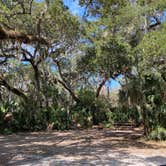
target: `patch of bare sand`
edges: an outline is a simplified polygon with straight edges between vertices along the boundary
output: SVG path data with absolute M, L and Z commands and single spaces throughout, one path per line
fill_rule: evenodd
M 119 130 L 105 129 L 101 130 L 95 129 L 84 130 L 80 130 L 61 132 L 45 132 L 23 133 L 15 134 L 7 136 L 0 136 L 0 165 L 36 165 L 41 165 L 45 166 L 54 165 L 98 165 L 127 166 L 131 165 L 146 166 L 153 166 L 166 164 L 166 142 L 146 142 L 142 137 L 142 132 L 137 129 L 122 129 L 117 129 Z

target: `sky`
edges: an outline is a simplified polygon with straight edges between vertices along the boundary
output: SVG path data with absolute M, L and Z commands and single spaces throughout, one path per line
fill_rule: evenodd
M 161 22 L 165 22 L 166 20 L 166 11 L 163 12 L 159 15 L 158 15 Z M 151 25 L 156 23 L 156 21 L 152 16 L 151 21 Z
M 77 15 L 81 17 L 84 13 L 84 8 L 79 6 L 79 0 L 63 0 L 64 4 L 69 7 L 69 9 L 73 15 Z M 36 0 L 36 2 L 43 2 L 43 0 Z
M 80 6 L 79 5 L 79 1 L 77 0 L 63 0 L 64 4 L 69 7 L 69 9 L 72 13 L 73 15 L 77 15 L 81 17 L 82 15 L 83 17 L 84 12 L 84 8 Z

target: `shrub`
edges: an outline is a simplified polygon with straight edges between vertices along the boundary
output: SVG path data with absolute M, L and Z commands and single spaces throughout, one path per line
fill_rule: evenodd
M 114 108 L 113 114 L 113 118 L 116 123 L 124 123 L 129 121 L 129 118 L 128 109 L 124 107 L 119 107 L 115 109 Z
M 56 108 L 50 108 L 50 110 L 46 110 L 49 112 L 49 117 L 48 122 L 51 124 L 53 124 L 53 129 L 62 130 L 68 129 L 69 127 L 69 122 L 70 124 L 69 120 L 70 120 L 68 116 L 69 116 L 68 113 L 67 109 L 63 108 L 65 107 L 60 107 L 60 106 Z
M 107 128 L 108 128 L 112 127 L 114 123 L 113 114 L 111 111 L 107 111 L 106 114 L 106 119 L 107 117 L 106 121 L 103 122 L 104 126 Z
M 79 92 L 78 96 L 80 100 L 80 103 L 79 103 L 72 108 L 71 112 L 72 122 L 76 124 L 79 124 L 79 126 L 84 128 L 89 127 L 93 125 L 98 125 L 101 123 L 111 123 L 108 125 L 112 124 L 111 120 L 112 116 L 110 114 L 110 105 L 108 101 L 105 98 L 101 97 L 97 98 L 96 99 L 95 94 L 93 91 L 86 89 L 81 89 Z
M 166 129 L 161 127 L 158 127 L 152 131 L 148 136 L 149 141 L 150 140 L 161 141 L 164 140 L 162 141 L 166 140 Z
M 72 111 L 71 113 L 71 117 L 73 125 L 76 125 L 80 127 L 85 128 L 92 126 L 92 115 L 89 109 L 87 108 L 86 108 L 79 106 L 75 106 Z

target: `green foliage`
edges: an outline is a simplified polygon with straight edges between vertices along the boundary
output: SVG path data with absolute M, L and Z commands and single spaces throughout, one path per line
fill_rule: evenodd
M 104 17 L 104 16 L 106 17 L 108 13 L 115 13 L 119 10 L 118 9 L 127 4 L 128 1 L 126 0 L 99 0 L 92 1 L 86 0 L 79 0 L 80 5 L 82 6 L 86 6 L 88 11 L 87 10 L 87 14 L 89 14 L 93 16 L 97 16 Z M 111 8 L 111 12 L 110 10 Z
M 78 124 L 82 127 L 88 127 L 94 125 L 96 125 L 102 123 L 111 123 L 112 125 L 112 119 L 110 111 L 110 105 L 106 99 L 102 98 L 96 98 L 94 92 L 90 90 L 85 89 L 81 89 L 78 96 L 80 97 L 80 103 L 73 108 L 71 112 L 72 116 L 72 120 L 77 124 Z
M 46 129 L 46 118 L 45 111 L 44 113 L 42 109 L 39 113 L 39 111 L 38 110 L 37 112 L 38 108 L 34 102 L 30 102 L 32 103 L 25 103 L 27 104 L 22 103 L 22 104 L 20 103 L 16 110 L 13 113 L 12 111 L 13 118 L 11 124 L 12 122 L 12 129 L 15 131 L 37 131 L 41 130 Z
M 92 119 L 92 115 L 89 109 L 88 111 L 88 108 L 85 108 L 80 106 L 76 106 L 72 111 L 71 113 L 71 117 L 73 125 L 76 125 L 76 127 L 87 128 L 87 127 L 91 127 L 93 124 Z
M 146 66 L 146 72 L 150 72 L 153 67 L 154 69 L 154 71 L 158 71 L 160 75 L 163 72 L 165 64 L 165 59 L 166 55 L 165 52 L 166 48 L 166 44 L 164 42 L 165 38 L 166 40 L 165 29 L 165 22 L 160 28 L 160 30 L 158 31 L 149 32 L 147 35 L 145 35 L 142 41 L 138 46 L 136 49 L 136 52 L 138 56 L 143 55 L 141 58 L 142 58 L 141 63 L 139 63 L 140 68 L 144 67 L 145 68 Z
M 93 23 L 88 23 L 86 29 L 86 36 L 89 40 L 85 46 L 84 44 L 83 50 L 84 54 L 78 59 L 78 69 L 88 72 L 92 73 L 97 76 L 99 73 L 102 78 L 104 76 L 102 75 L 106 75 L 110 78 L 116 78 L 119 74 L 123 73 L 123 69 L 127 66 L 129 66 L 129 62 L 130 46 L 122 37 L 117 34 L 116 35 L 111 33 L 107 26 L 105 27 L 101 21 Z
M 4 116 L 6 111 L 2 103 L 0 105 L 0 131 L 4 130 L 3 129 L 4 120 Z
M 113 110 L 113 119 L 115 123 L 125 123 L 130 122 L 128 121 L 135 119 L 131 116 L 134 112 L 134 110 L 132 110 L 127 107 L 120 107 Z
M 49 114 L 49 124 L 53 124 L 53 129 L 62 130 L 68 129 L 69 127 L 70 121 L 68 113 L 68 112 L 69 111 L 64 108 L 59 107 L 56 109 L 54 108 L 50 108 L 47 113 Z
M 1 132 L 4 134 L 8 135 L 12 134 L 12 131 L 10 129 L 6 128 Z
M 95 99 L 95 93 L 93 91 L 86 89 L 81 89 L 79 92 L 78 96 L 80 100 L 82 105 L 89 106 L 90 108 L 92 104 L 93 106 Z
M 0 103 L 0 113 L 3 114 L 6 112 L 7 112 L 7 111 L 8 107 L 7 109 L 4 103 Z
M 166 128 L 158 127 L 157 127 L 148 135 L 148 139 L 150 140 L 161 141 L 165 141 L 166 139 Z
M 109 128 L 111 128 L 114 124 L 115 120 L 114 122 L 114 117 L 113 113 L 109 110 L 110 111 L 106 111 L 105 115 L 106 113 L 106 118 L 101 124 L 105 125 L 104 126 L 104 127 Z

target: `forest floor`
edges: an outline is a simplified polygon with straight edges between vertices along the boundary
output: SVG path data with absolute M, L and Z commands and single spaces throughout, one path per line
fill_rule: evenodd
M 22 166 L 27 165 L 42 166 L 55 166 L 59 165 L 63 166 L 67 165 L 71 166 L 80 165 L 92 165 L 125 166 L 137 165 L 140 166 L 153 166 L 166 165 L 166 142 L 146 142 L 142 137 L 142 132 L 138 129 L 126 128 L 128 129 L 121 128 L 117 129 L 96 129 L 78 130 L 59 132 L 60 131 L 46 132 L 20 133 L 9 135 L 0 135 L 0 164 L 5 166 L 10 165 Z

